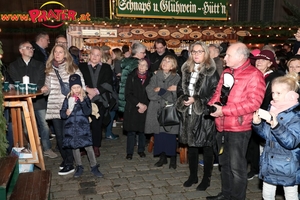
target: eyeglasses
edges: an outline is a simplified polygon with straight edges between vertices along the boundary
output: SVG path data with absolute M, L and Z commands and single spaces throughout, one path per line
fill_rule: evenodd
M 21 49 L 34 50 L 36 50 L 32 47 L 26 46 L 27 47 L 22 47 Z
M 194 50 L 190 52 L 192 53 L 190 54 L 195 55 L 200 55 L 206 51 L 201 50 L 195 51 Z

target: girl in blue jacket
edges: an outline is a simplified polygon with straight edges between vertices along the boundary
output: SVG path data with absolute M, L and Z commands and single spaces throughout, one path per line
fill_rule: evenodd
M 92 113 L 92 108 L 90 99 L 86 96 L 85 92 L 82 88 L 81 78 L 78 74 L 74 74 L 69 77 L 69 86 L 71 91 L 65 99 L 61 108 L 60 113 L 62 119 L 65 119 L 64 132 L 63 147 L 73 149 L 73 153 L 74 159 L 76 163 L 76 170 L 74 174 L 76 178 L 81 176 L 83 172 L 83 168 L 81 159 L 80 148 L 84 148 L 87 152 L 88 158 L 90 162 L 91 172 L 97 177 L 103 177 L 103 175 L 98 169 L 99 165 L 97 164 L 92 145 L 92 138 L 90 129 L 90 125 L 88 117 Z
M 299 164 L 300 158 L 300 150 L 299 146 L 300 142 L 300 106 L 298 101 L 299 95 L 294 91 L 297 91 L 299 87 L 297 74 L 289 74 L 272 80 L 272 99 L 269 111 L 269 117 L 263 117 L 258 111 L 253 114 L 253 128 L 266 142 L 263 152 L 260 158 L 260 167 L 259 178 L 263 180 L 263 188 L 262 195 L 264 200 L 275 200 L 276 188 L 277 184 L 283 186 L 286 200 L 293 200 L 298 199 L 298 185 L 300 182 L 300 168 Z M 265 118 L 267 119 L 262 121 L 261 118 Z

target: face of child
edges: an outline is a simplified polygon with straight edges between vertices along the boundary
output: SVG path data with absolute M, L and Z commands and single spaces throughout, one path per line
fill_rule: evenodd
M 81 93 L 81 89 L 82 87 L 80 85 L 76 84 L 72 86 L 71 89 L 72 92 L 75 96 L 79 96 Z
M 276 83 L 272 85 L 272 97 L 275 103 L 287 101 L 285 99 L 287 93 L 290 91 L 288 85 L 284 83 Z

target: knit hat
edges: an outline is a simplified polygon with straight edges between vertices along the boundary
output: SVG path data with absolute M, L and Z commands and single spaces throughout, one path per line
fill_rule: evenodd
M 72 74 L 73 75 L 70 75 L 69 80 L 69 84 L 70 90 L 72 86 L 76 84 L 82 86 L 81 77 L 77 74 Z

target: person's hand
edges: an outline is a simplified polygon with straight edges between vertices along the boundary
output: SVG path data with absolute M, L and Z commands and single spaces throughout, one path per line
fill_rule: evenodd
M 297 31 L 294 35 L 297 41 L 300 41 L 300 29 L 299 27 Z
M 187 106 L 188 106 L 194 103 L 194 101 L 195 101 L 193 97 L 188 97 L 188 100 L 186 101 L 184 101 L 184 105 Z
M 160 87 L 158 87 L 154 88 L 155 93 L 156 92 L 159 92 L 160 91 Z
M 142 103 L 138 103 L 137 108 L 138 106 L 138 112 L 140 113 L 144 113 L 147 109 L 147 105 L 146 105 Z
M 253 118 L 252 122 L 255 124 L 257 124 L 261 123 L 261 119 L 258 114 L 258 110 L 253 113 Z
M 270 112 L 271 116 L 272 116 L 270 121 L 265 121 L 270 124 L 271 128 L 277 127 L 276 126 L 278 123 L 277 118 L 277 114 Z
M 84 97 L 80 94 L 78 97 L 81 103 L 84 99 Z
M 66 111 L 67 116 L 68 116 L 72 113 L 71 112 L 68 108 Z
M 176 91 L 177 90 L 177 86 L 175 85 L 171 85 L 170 88 L 169 86 L 167 90 L 170 91 Z
M 213 107 L 214 105 L 217 109 L 215 112 L 210 114 L 211 116 L 216 117 L 222 117 L 223 116 L 222 107 L 222 106 L 216 104 L 212 104 Z
M 43 86 L 41 89 L 42 94 L 43 93 L 47 93 L 49 89 L 47 86 Z

